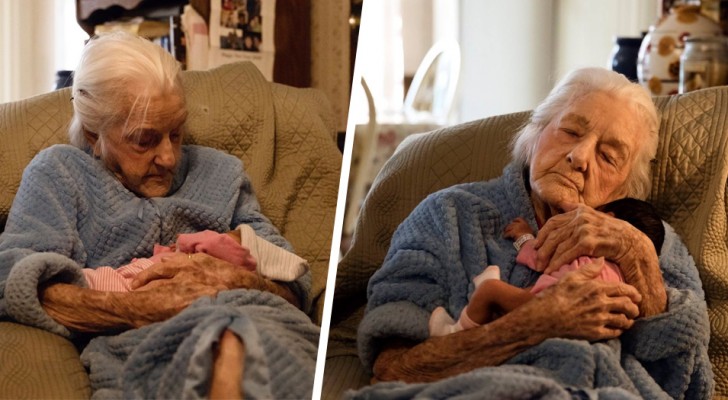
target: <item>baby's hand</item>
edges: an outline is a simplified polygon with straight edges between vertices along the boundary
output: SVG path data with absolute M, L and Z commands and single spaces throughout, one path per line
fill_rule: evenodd
M 514 240 L 526 234 L 533 234 L 533 231 L 525 220 L 524 218 L 518 217 L 508 224 L 505 229 L 504 233 L 504 237 Z

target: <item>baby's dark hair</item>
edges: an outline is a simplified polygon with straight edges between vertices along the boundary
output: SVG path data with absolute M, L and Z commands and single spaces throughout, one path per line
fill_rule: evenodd
M 632 198 L 623 198 L 611 202 L 596 208 L 596 210 L 607 213 L 612 212 L 615 217 L 623 220 L 629 223 L 648 236 L 654 245 L 658 255 L 660 254 L 661 248 L 664 241 L 665 230 L 660 217 L 655 208 L 648 202 Z

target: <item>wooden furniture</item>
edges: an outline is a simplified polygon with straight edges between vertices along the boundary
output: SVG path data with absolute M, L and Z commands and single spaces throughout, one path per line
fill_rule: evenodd
M 311 36 L 310 32 L 311 22 L 311 0 L 276 0 L 275 39 L 275 58 L 273 78 L 275 82 L 297 87 L 311 87 Z M 99 24 L 121 18 L 140 16 L 148 18 L 180 18 L 184 5 L 191 4 L 195 9 L 209 24 L 210 14 L 210 1 L 221 1 L 214 0 L 76 0 L 78 23 L 89 35 L 93 35 L 94 27 Z M 179 60 L 181 55 L 174 54 Z

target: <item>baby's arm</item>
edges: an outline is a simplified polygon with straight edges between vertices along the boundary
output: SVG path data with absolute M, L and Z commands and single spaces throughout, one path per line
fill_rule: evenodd
M 528 234 L 532 235 L 535 234 L 524 218 L 518 217 L 506 226 L 504 233 L 504 237 L 516 240 L 521 237 Z
M 514 244 L 518 252 L 516 260 L 519 264 L 525 265 L 532 269 L 535 267 L 536 253 L 534 246 L 534 232 L 525 220 L 519 216 L 506 226 L 504 233 L 504 237 L 509 238 L 515 241 Z

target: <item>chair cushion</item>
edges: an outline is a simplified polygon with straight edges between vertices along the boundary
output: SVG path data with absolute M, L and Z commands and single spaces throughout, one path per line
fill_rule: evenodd
M 0 393 L 2 398 L 15 399 L 70 399 L 89 398 L 91 394 L 90 381 L 79 358 L 79 354 L 71 342 L 60 336 L 39 329 L 10 322 L 0 322 Z

